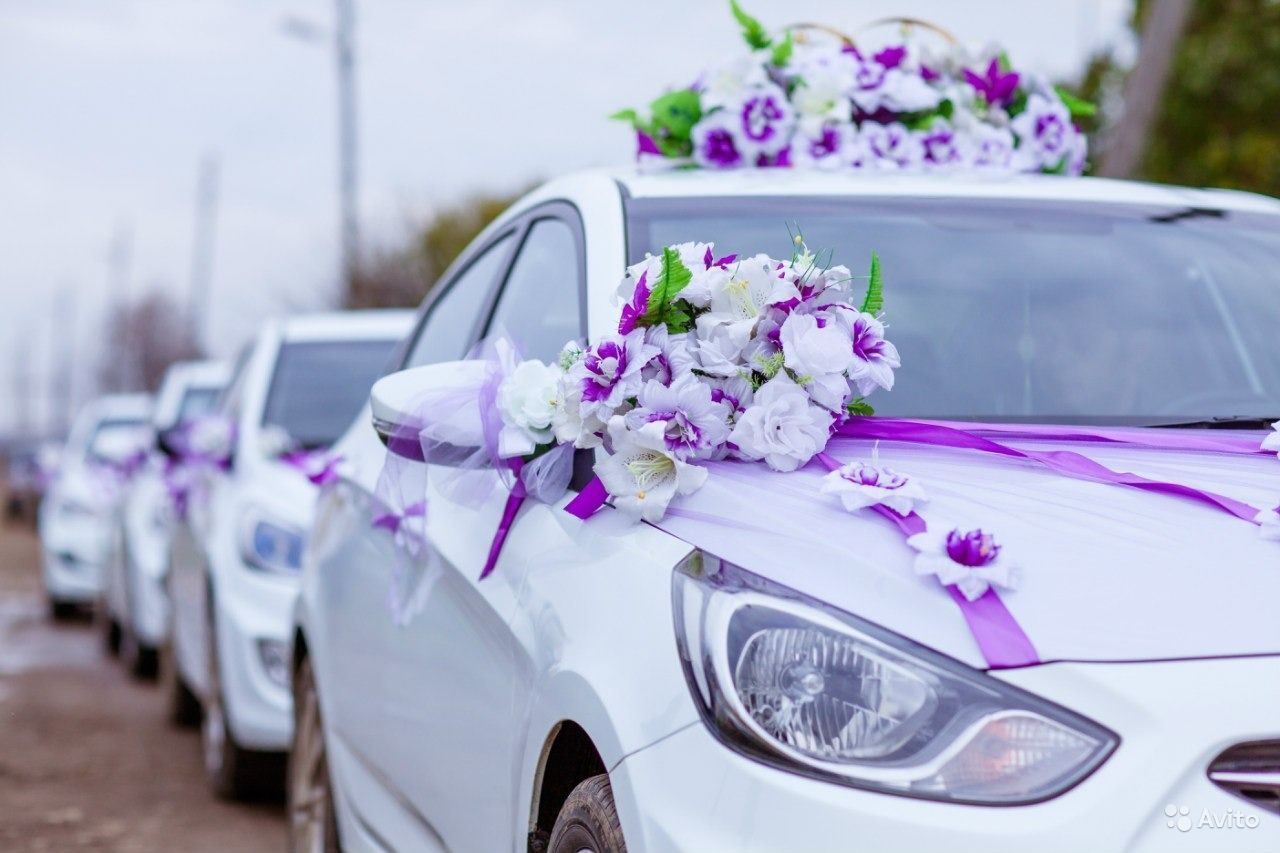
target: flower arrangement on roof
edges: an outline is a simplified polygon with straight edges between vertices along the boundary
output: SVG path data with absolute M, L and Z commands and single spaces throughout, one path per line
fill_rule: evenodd
M 750 52 L 702 73 L 692 85 L 665 93 L 652 102 L 646 114 L 626 108 L 613 116 L 634 126 L 641 163 L 714 169 L 784 167 L 878 171 L 935 171 L 978 170 L 1080 174 L 1086 165 L 1087 141 L 1076 122 L 1094 114 L 1094 107 L 1038 75 L 1014 67 L 1006 52 L 993 47 L 970 50 L 944 34 L 942 46 L 914 36 L 922 27 L 942 32 L 921 22 L 904 21 L 902 40 L 873 50 L 824 28 L 798 24 L 773 34 L 732 0 L 731 7 Z

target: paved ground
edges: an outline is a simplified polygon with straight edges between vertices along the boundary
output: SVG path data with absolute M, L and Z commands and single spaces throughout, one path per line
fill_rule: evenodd
M 0 527 L 0 851 L 278 851 L 285 848 L 285 821 L 280 803 L 240 805 L 216 801 L 208 791 L 200 764 L 198 735 L 192 730 L 177 730 L 165 722 L 161 697 L 154 685 L 134 683 L 101 652 L 100 634 L 90 621 L 53 625 L 48 619 L 39 583 L 36 540 L 25 528 Z

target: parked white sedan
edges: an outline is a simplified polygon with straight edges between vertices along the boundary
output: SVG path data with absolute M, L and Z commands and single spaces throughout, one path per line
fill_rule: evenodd
M 102 590 L 104 568 L 110 554 L 115 516 L 129 477 L 137 470 L 153 440 L 150 429 L 151 397 L 144 395 L 113 395 L 102 397 L 86 405 L 75 419 L 64 450 L 60 469 L 40 505 L 38 523 L 41 542 L 44 585 L 54 619 L 69 615 L 76 606 L 96 602 Z
M 377 488 L 387 450 L 366 420 L 335 446 L 351 466 L 320 498 L 297 606 L 292 665 L 296 721 L 288 795 L 296 849 L 511 851 L 648 850 L 1259 851 L 1280 849 L 1280 553 L 1253 528 L 1180 499 L 1046 474 L 1036 468 L 884 440 L 879 453 L 935 485 L 933 502 L 963 512 L 977 502 L 1019 552 L 1030 577 L 1006 602 L 1040 652 L 1038 665 L 990 668 L 951 597 L 934 579 L 913 572 L 911 550 L 883 519 L 792 504 L 795 485 L 817 491 L 818 466 L 775 478 L 766 490 L 706 485 L 698 513 L 659 527 L 632 524 L 608 508 L 584 522 L 553 505 L 528 502 L 516 517 L 493 574 L 478 580 L 506 503 L 500 488 L 478 509 L 461 500 L 444 465 L 398 462 L 395 489 Z M 531 358 L 553 360 L 567 339 L 597 340 L 617 327 L 616 286 L 623 268 L 672 243 L 713 240 L 718 250 L 790 256 L 789 222 L 842 263 L 883 257 L 887 312 L 903 364 L 893 391 L 875 398 L 882 415 L 1023 423 L 1151 426 L 1150 435 L 1201 435 L 1203 423 L 1260 430 L 1280 413 L 1280 202 L 1248 195 L 1086 179 L 877 177 L 765 170 L 746 173 L 587 173 L 555 181 L 524 198 L 480 236 L 437 288 L 395 374 L 373 392 L 381 439 L 412 423 L 414 389 L 469 369 L 457 361 L 482 337 L 502 330 Z M 1120 469 L 1173 473 L 1262 504 L 1280 497 L 1276 458 L 1091 444 L 1089 453 Z M 782 560 L 739 545 L 733 526 L 752 531 L 789 518 Z M 410 547 L 416 496 L 426 495 L 425 546 Z
M 281 754 L 290 742 L 292 724 L 287 649 L 298 572 L 313 511 L 317 480 L 338 461 L 326 452 L 362 406 L 369 385 L 389 366 L 393 351 L 411 326 L 412 313 L 404 311 L 372 311 L 304 316 L 266 324 L 239 363 L 211 422 L 224 424 L 225 448 L 210 448 L 205 438 L 199 456 L 226 456 L 226 465 L 196 464 L 201 477 L 192 488 L 185 518 L 174 530 L 167 583 L 172 608 L 171 667 L 163 665 L 174 721 L 188 724 L 202 718 L 203 753 L 210 782 L 217 794 L 233 797 L 280 785 Z
M 137 677 L 150 678 L 156 675 L 157 653 L 164 640 L 169 621 L 169 605 L 163 589 L 164 577 L 168 569 L 169 539 L 175 519 L 175 495 L 171 494 L 173 461 L 156 448 L 130 482 L 116 519 L 112 553 L 106 569 L 102 605 L 102 619 L 107 635 L 108 648 L 119 653 L 125 666 Z M 167 369 L 156 397 L 151 425 L 161 444 L 168 433 L 210 413 L 229 377 L 229 366 L 221 361 L 178 362 Z

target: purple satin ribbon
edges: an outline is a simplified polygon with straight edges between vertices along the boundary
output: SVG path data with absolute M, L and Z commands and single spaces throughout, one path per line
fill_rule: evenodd
M 1259 438 L 1250 434 L 1223 434 L 1207 435 L 1202 431 L 1137 427 L 1104 427 L 1040 424 L 1007 424 L 984 422 L 966 422 L 914 419 L 908 422 L 963 430 L 978 435 L 991 434 L 1010 439 L 1027 439 L 1072 442 L 1114 444 L 1149 449 L 1225 453 L 1239 455 L 1269 455 L 1271 451 L 1261 450 Z M 881 422 L 889 419 L 875 418 Z
M 567 503 L 564 509 L 568 512 L 581 520 L 585 520 L 604 505 L 608 497 L 608 493 L 604 485 L 598 476 L 594 476 L 587 485 L 571 500 Z
M 401 512 L 392 511 L 378 515 L 371 522 L 371 527 L 385 530 L 394 535 L 399 531 L 407 519 L 411 517 L 425 517 L 426 511 L 426 501 L 418 501 L 408 506 Z
M 279 460 L 283 463 L 299 471 L 314 485 L 321 486 L 336 482 L 339 478 L 337 470 L 338 466 L 343 460 L 343 456 L 339 454 L 329 454 L 325 451 L 294 451 L 280 455 Z M 321 463 L 317 468 L 317 463 Z
M 971 602 L 954 585 L 945 587 L 959 608 L 980 651 L 989 666 L 994 669 L 1012 668 L 1037 664 L 1040 659 L 1034 646 L 993 587 L 989 587 L 984 594 Z M 914 511 L 904 516 L 886 506 L 876 505 L 869 508 L 894 523 L 906 538 L 927 531 L 927 524 L 924 518 Z M 814 457 L 832 472 L 841 468 L 843 463 L 823 451 Z
M 514 481 L 506 502 L 485 563 L 479 576 L 479 580 L 483 580 L 491 574 L 494 569 L 518 511 L 528 496 L 519 474 L 523 466 L 523 459 L 516 457 L 505 461 L 514 476 Z
M 1129 472 L 1117 472 L 1073 451 L 1040 451 L 1019 449 L 983 437 L 975 432 L 935 422 L 923 422 L 872 417 L 859 417 L 848 420 L 838 428 L 836 434 L 847 438 L 897 441 L 932 446 L 974 450 L 1033 462 L 1056 473 L 1082 480 L 1126 486 L 1145 491 L 1174 495 L 1194 500 L 1254 524 L 1258 509 L 1236 499 L 1182 484 L 1152 479 Z M 1049 433 L 1038 437 L 1048 439 Z

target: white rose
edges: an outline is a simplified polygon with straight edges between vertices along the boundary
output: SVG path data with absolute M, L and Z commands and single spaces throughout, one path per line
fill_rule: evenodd
M 739 418 L 729 438 L 744 458 L 763 461 L 776 470 L 787 472 L 798 468 L 826 447 L 833 418 L 830 413 L 811 403 L 805 391 L 784 373 L 780 373 L 757 390 L 752 404 Z
M 832 321 L 820 327 L 814 315 L 792 313 L 782 324 L 780 333 L 785 365 L 798 375 L 804 377 L 816 378 L 832 374 L 840 374 L 847 370 L 853 357 L 850 333 Z
M 535 360 L 527 360 L 522 362 L 506 377 L 498 388 L 496 403 L 504 425 L 499 437 L 499 455 L 505 458 L 524 455 L 533 451 L 537 445 L 550 441 L 553 435 L 552 420 L 558 405 L 561 371 L 557 368 Z

